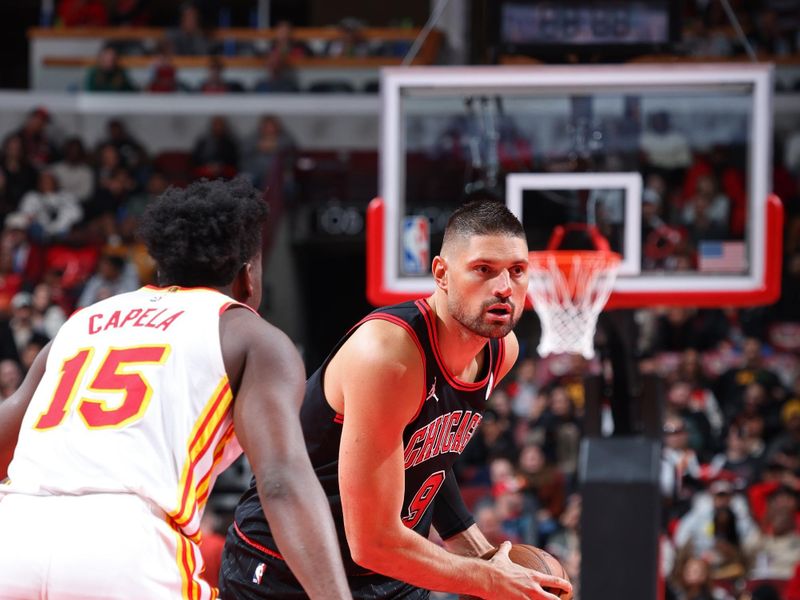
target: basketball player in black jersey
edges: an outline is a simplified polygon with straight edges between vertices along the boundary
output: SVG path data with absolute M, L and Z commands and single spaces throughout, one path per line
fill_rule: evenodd
M 499 600 L 532 599 L 559 600 L 542 588 L 571 591 L 569 582 L 514 565 L 509 559 L 507 541 L 489 562 L 478 558 L 493 549 L 464 506 L 451 466 L 476 432 L 489 394 L 515 363 L 519 347 L 512 330 L 522 313 L 528 279 L 528 250 L 522 226 L 502 203 L 476 200 L 457 209 L 448 222 L 440 255 L 433 259 L 432 272 L 438 289 L 428 298 L 376 310 L 351 329 L 309 381 L 300 415 L 312 464 L 327 494 L 336 523 L 349 583 L 355 599 L 428 599 L 430 589 Z M 243 495 L 227 537 L 221 572 L 221 598 L 243 600 L 261 598 L 299 599 L 307 597 L 281 558 L 260 506 L 255 487 Z M 431 524 L 445 541 L 446 550 L 427 540 Z

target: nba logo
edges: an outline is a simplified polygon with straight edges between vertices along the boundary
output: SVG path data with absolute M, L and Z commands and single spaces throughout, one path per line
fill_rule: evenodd
M 252 580 L 253 583 L 257 584 L 261 583 L 266 566 L 266 564 L 262 562 L 257 567 L 254 573 Z
M 429 272 L 430 262 L 429 223 L 428 218 L 424 216 L 408 216 L 403 219 L 402 238 L 402 249 L 401 272 L 405 275 L 424 275 Z

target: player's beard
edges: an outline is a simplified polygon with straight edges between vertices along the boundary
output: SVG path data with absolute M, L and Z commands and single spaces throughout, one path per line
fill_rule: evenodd
M 521 313 L 517 313 L 516 307 L 512 300 L 501 301 L 496 298 L 484 302 L 480 307 L 475 315 L 468 314 L 465 305 L 450 296 L 448 300 L 450 313 L 455 320 L 476 335 L 486 338 L 502 338 L 512 331 L 521 317 Z M 492 323 L 488 321 L 488 308 L 501 302 L 509 306 L 511 319 L 503 324 Z

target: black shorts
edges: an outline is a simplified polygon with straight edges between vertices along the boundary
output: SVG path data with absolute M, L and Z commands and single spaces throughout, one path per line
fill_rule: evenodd
M 260 550 L 241 538 L 231 526 L 228 531 L 220 570 L 219 583 L 221 600 L 259 600 L 267 598 L 285 600 L 306 600 L 308 596 L 289 569 L 285 561 Z M 378 575 L 351 576 L 348 579 L 354 600 L 429 600 L 430 592 L 400 581 Z

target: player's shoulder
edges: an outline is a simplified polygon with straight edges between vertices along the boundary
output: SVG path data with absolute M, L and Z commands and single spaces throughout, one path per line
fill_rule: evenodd
M 364 365 L 377 366 L 400 363 L 404 364 L 420 361 L 420 345 L 412 329 L 396 322 L 380 319 L 370 319 L 360 325 L 352 334 L 342 347 L 343 354 L 358 360 Z
M 259 370 L 268 370 L 278 368 L 282 371 L 290 369 L 302 369 L 302 363 L 295 346 L 287 334 L 244 305 L 235 304 L 228 307 L 220 317 L 220 346 L 227 372 L 231 381 L 238 381 L 245 366 Z
M 255 311 L 246 305 L 234 302 L 226 305 L 220 316 L 220 326 L 221 334 L 231 336 L 245 343 L 268 343 L 288 339 L 285 333 L 270 323 Z

